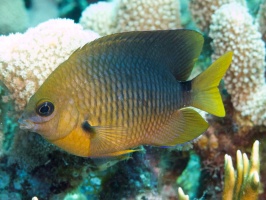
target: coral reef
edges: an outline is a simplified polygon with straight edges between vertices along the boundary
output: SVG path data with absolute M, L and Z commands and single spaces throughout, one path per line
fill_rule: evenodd
M 29 20 L 26 9 L 24 5 L 24 1 L 22 0 L 12 0 L 14 1 L 6 0 L 1 0 L 0 7 L 0 34 L 7 34 L 12 33 L 25 31 L 28 26 Z
M 82 16 L 80 19 L 80 23 L 85 29 L 89 29 L 98 32 L 101 36 L 112 33 L 129 31 L 140 30 L 172 29 L 178 28 L 181 26 L 180 17 L 180 6 L 178 0 L 160 0 L 156 1 L 150 0 L 118 0 L 110 2 L 100 2 L 94 5 L 90 5 L 87 9 L 83 11 Z
M 7 154 L 1 157 L 0 174 L 0 182 L 0 199 L 6 199 L 1 197 L 1 196 L 6 195 L 16 194 L 18 199 L 31 199 L 34 195 L 41 199 L 63 199 L 66 194 L 75 189 L 81 184 L 83 180 L 89 176 L 90 168 L 94 165 L 91 159 L 87 159 L 69 155 L 56 149 L 51 148 L 47 155 L 41 152 L 32 152 L 28 155 L 25 154 L 31 152 L 28 149 L 24 154 L 22 153 L 15 155 Z M 31 160 L 32 157 L 39 158 L 38 162 L 29 168 L 23 166 L 32 164 L 33 163 L 25 163 Z M 36 144 L 40 145 L 40 149 L 45 146 L 39 141 L 35 140 Z M 14 162 L 13 158 L 14 156 L 17 160 L 20 155 L 21 157 L 19 162 Z M 37 148 L 33 146 L 32 149 L 34 150 Z M 24 165 L 20 163 L 24 161 Z M 43 148 L 44 152 L 45 148 Z
M 36 27 L 28 30 L 23 34 L 19 33 L 7 36 L 0 36 L 0 72 L 1 70 L 0 79 L 7 87 L 11 95 L 5 98 L 5 102 L 9 99 L 14 99 L 16 110 L 22 110 L 28 100 L 34 93 L 53 70 L 61 63 L 68 58 L 69 55 L 76 49 L 93 40 L 99 35 L 91 31 L 84 31 L 80 25 L 76 24 L 71 20 L 63 19 L 55 19 L 57 20 L 52 20 L 42 23 Z
M 46 0 L 42 1 L 26 0 L 26 9 L 22 1 L 16 0 L 12 1 L 12 9 L 5 6 L 10 1 L 2 0 L 0 6 L 0 34 L 7 34 L 11 32 L 23 31 L 32 23 L 27 16 L 39 3 L 50 4 L 53 16 L 36 8 L 36 14 L 43 14 L 46 19 L 59 15 L 77 20 L 82 15 L 79 25 L 68 19 L 58 19 L 44 22 L 24 32 L 0 37 L 0 81 L 8 87 L 0 86 L 0 199 L 74 199 L 78 198 L 83 199 L 190 199 L 196 198 L 213 199 L 231 199 L 227 195 L 233 191 L 235 199 L 243 199 L 243 194 L 254 194 L 253 198 L 266 199 L 266 172 L 262 171 L 259 177 L 259 165 L 263 170 L 266 165 L 265 133 L 266 117 L 265 103 L 266 95 L 265 75 L 266 1 L 222 0 L 194 0 L 188 1 L 170 0 L 148 1 L 142 0 L 116 0 L 105 2 L 100 2 L 85 0 Z M 97 37 L 90 29 L 101 35 L 124 31 L 137 30 L 170 29 L 179 28 L 182 21 L 182 27 L 201 30 L 205 35 L 205 44 L 196 66 L 195 72 L 201 71 L 214 59 L 230 50 L 234 51 L 233 63 L 220 87 L 227 115 L 221 118 L 205 115 L 210 127 L 191 150 L 179 152 L 175 149 L 143 147 L 144 151 L 134 153 L 128 159 L 120 158 L 116 160 L 99 160 L 78 157 L 70 155 L 43 140 L 39 135 L 19 130 L 16 123 L 17 117 L 29 98 L 43 82 L 51 72 L 77 48 Z M 258 154 L 258 142 L 255 142 L 252 151 L 251 146 L 255 140 L 260 140 L 262 153 L 260 160 Z M 237 172 L 234 173 L 233 164 L 236 160 Z M 191 21 L 192 15 L 198 27 Z M 194 177 L 198 177 L 197 181 L 189 181 Z M 249 162 L 247 157 L 251 152 L 251 158 Z M 18 17 L 13 13 L 23 13 Z M 238 149 L 248 154 L 243 154 Z M 12 19 L 16 16 L 16 22 Z
M 149 163 L 145 160 L 146 155 L 142 154 L 138 154 L 134 153 L 131 159 L 117 163 L 119 164 L 113 167 L 117 168 L 112 170 L 107 171 L 109 172 L 102 180 L 102 187 L 98 197 L 100 199 L 120 199 L 124 198 L 128 199 L 133 198 L 134 200 L 135 195 L 152 189 L 156 184 L 156 179 L 153 179 L 154 174 L 151 170 Z
M 237 3 L 232 3 L 221 6 L 214 14 L 213 13 L 209 36 L 213 38 L 212 46 L 214 50 L 213 58 L 214 60 L 224 53 L 231 50 L 235 53 L 233 59 L 231 66 L 227 72 L 225 78 L 225 85 L 228 92 L 231 96 L 231 100 L 235 109 L 240 112 L 242 116 L 250 116 L 252 121 L 257 125 L 266 125 L 266 110 L 264 106 L 266 103 L 266 88 L 264 75 L 265 61 L 265 48 L 256 24 L 254 24 L 254 20 L 248 12 L 247 8 Z

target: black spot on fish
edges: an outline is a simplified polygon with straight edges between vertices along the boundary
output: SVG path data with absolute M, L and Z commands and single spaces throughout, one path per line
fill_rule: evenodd
M 184 82 L 180 82 L 181 84 L 182 91 L 187 92 L 191 91 L 192 88 L 191 81 L 188 81 Z
M 83 130 L 89 133 L 94 133 L 95 132 L 93 128 L 88 122 L 89 121 L 84 121 L 81 125 Z

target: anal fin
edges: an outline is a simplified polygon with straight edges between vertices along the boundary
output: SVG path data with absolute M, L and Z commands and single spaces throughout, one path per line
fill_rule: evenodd
M 158 133 L 157 135 L 152 138 L 152 145 L 161 146 L 173 146 L 191 141 L 196 138 L 200 136 L 204 131 L 206 131 L 209 126 L 208 124 L 202 117 L 198 112 L 191 108 L 182 108 L 184 109 L 177 110 L 171 117 Z
M 123 150 L 115 152 L 110 153 L 102 154 L 99 156 L 96 157 L 110 157 L 119 156 L 131 153 L 138 151 L 140 151 L 138 149 L 134 150 L 129 149 L 127 150 Z

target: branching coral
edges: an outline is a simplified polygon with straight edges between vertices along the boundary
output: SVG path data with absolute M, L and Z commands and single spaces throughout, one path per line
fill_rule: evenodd
M 259 146 L 259 142 L 255 141 L 253 145 L 250 162 L 245 152 L 243 155 L 238 149 L 237 154 L 237 172 L 235 176 L 234 168 L 232 162 L 231 156 L 225 154 L 225 176 L 224 185 L 223 200 L 229 200 L 233 199 L 242 200 L 254 200 L 258 198 L 259 189 L 260 181 L 259 173 L 260 169 Z
M 103 35 L 107 35 L 112 33 L 114 28 L 113 15 L 114 15 L 113 8 L 115 4 L 112 2 L 98 2 L 98 3 L 88 6 L 82 13 L 82 15 L 79 22 L 84 28 L 85 29 L 93 30 L 103 36 Z
M 180 11 L 179 0 L 160 0 L 156 1 L 150 0 L 114 0 L 116 1 L 105 3 L 102 2 L 94 5 L 89 6 L 82 14 L 80 22 L 84 28 L 93 30 L 97 32 L 101 35 L 112 33 L 128 31 L 141 30 L 171 29 L 180 28 Z
M 137 30 L 141 30 L 172 29 L 180 27 L 180 15 L 179 0 L 156 0 L 158 1 L 150 0 L 120 0 L 116 2 L 115 13 L 117 13 L 115 21 L 116 32 L 129 31 Z
M 236 110 L 240 111 L 242 116 L 251 116 L 251 120 L 257 125 L 266 124 L 266 88 L 264 74 L 265 60 L 264 62 L 265 54 L 265 48 L 256 24 L 255 25 L 252 17 L 248 12 L 247 8 L 237 3 L 232 3 L 230 4 L 226 4 L 216 11 L 212 17 L 212 22 L 210 28 L 210 35 L 213 39 L 212 46 L 214 51 L 213 58 L 214 60 L 223 54 L 228 51 L 233 51 L 234 55 L 232 63 L 225 77 L 225 85 L 228 91 L 231 95 L 231 100 Z
M 0 7 L 0 34 L 6 34 L 23 31 L 27 28 L 28 24 L 28 17 L 25 6 L 24 5 L 24 1 L 22 0 L 11 0 L 13 1 L 7 0 L 1 0 Z
M 68 57 L 73 51 L 94 39 L 98 37 L 98 34 L 90 31 L 84 31 L 82 27 L 71 20 L 61 19 L 46 21 L 35 28 L 30 29 L 23 34 L 17 34 L 6 36 L 0 36 L 0 72 L 1 70 L 0 78 L 7 87 L 11 94 L 11 98 L 15 100 L 16 110 L 20 110 L 23 109 L 27 101 L 31 96 L 39 87 L 52 71 L 61 63 L 68 58 Z
M 221 6 L 234 0 L 191 0 L 190 3 L 190 9 L 193 17 L 198 27 L 204 32 L 208 32 L 211 20 L 211 17 L 214 12 Z
M 243 4 L 241 5 L 245 5 L 245 1 L 243 0 L 191 0 L 190 3 L 190 7 L 192 15 L 199 28 L 204 32 L 208 32 L 211 21 L 212 14 L 219 8 L 223 5 L 233 2 L 238 2 Z

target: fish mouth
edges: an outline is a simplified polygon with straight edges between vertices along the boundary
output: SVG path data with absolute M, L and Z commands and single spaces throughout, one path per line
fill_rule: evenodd
M 31 130 L 34 128 L 34 123 L 29 120 L 24 120 L 26 119 L 19 118 L 18 122 L 20 125 L 20 129 Z

